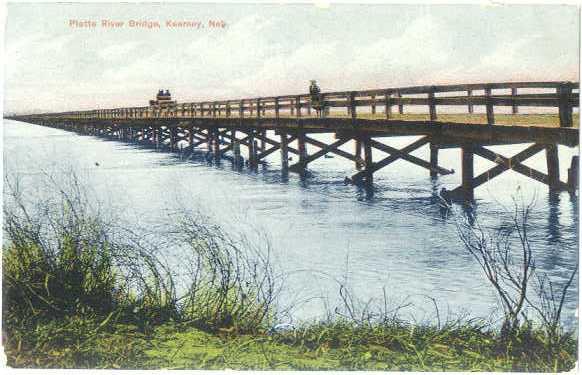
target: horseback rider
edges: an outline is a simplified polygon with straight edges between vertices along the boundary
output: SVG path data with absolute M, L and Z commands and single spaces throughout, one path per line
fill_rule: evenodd
M 315 109 L 318 116 L 318 117 L 322 117 L 322 110 L 323 104 L 322 102 L 321 91 L 315 80 L 310 80 L 310 85 L 309 89 L 311 106 Z

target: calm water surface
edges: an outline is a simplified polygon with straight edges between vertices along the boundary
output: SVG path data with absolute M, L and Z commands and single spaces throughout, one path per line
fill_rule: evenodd
M 62 174 L 71 169 L 87 184 L 108 209 L 121 213 L 126 221 L 137 228 L 146 228 L 164 218 L 163 210 L 179 207 L 201 210 L 230 228 L 250 228 L 270 239 L 278 270 L 288 275 L 283 301 L 308 301 L 294 311 L 295 318 L 308 319 L 321 316 L 326 297 L 334 304 L 339 289 L 334 279 L 347 279 L 355 294 L 362 300 L 383 297 L 383 286 L 391 301 L 413 301 L 414 306 L 404 310 L 404 314 L 421 320 L 434 317 L 433 303 L 426 296 L 436 298 L 441 314 L 467 312 L 472 316 L 488 316 L 495 310 L 496 300 L 479 267 L 459 242 L 453 218 L 442 219 L 433 194 L 443 186 L 454 188 L 460 181 L 460 172 L 431 181 L 426 170 L 404 161 L 398 161 L 376 174 L 373 197 L 358 187 L 344 185 L 343 178 L 354 172 L 352 163 L 339 157 L 319 160 L 310 165 L 311 175 L 304 179 L 292 174 L 286 179 L 281 177 L 278 151 L 270 156 L 268 165 L 257 172 L 233 171 L 228 160 L 217 166 L 205 162 L 203 150 L 186 160 L 176 155 L 113 141 L 12 121 L 4 121 L 4 174 L 20 175 L 26 188 L 34 190 L 43 171 Z M 487 227 L 494 228 L 511 218 L 512 198 L 518 190 L 526 202 L 535 197 L 535 209 L 530 219 L 531 229 L 530 235 L 537 255 L 537 266 L 550 274 L 556 282 L 563 282 L 576 265 L 578 254 L 578 199 L 565 193 L 550 197 L 546 186 L 510 171 L 476 189 L 476 218 Z M 460 150 L 441 150 L 440 159 L 442 166 L 460 171 Z M 577 288 L 567 302 L 566 321 L 573 325 L 577 304 Z M 560 147 L 563 180 L 571 158 L 579 150 Z M 399 148 L 414 140 L 414 136 L 386 139 L 388 144 Z M 542 153 L 525 163 L 545 172 L 545 157 Z M 500 146 L 492 149 L 510 156 L 526 146 Z M 489 162 L 476 158 L 476 174 L 492 166 Z M 427 146 L 413 154 L 427 159 Z

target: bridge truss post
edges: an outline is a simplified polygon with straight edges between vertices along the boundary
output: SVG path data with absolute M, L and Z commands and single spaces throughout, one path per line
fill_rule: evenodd
M 462 167 L 462 190 L 464 197 L 463 197 L 466 202 L 472 202 L 474 199 L 474 186 L 473 182 L 474 170 L 474 161 L 473 146 L 470 144 L 466 144 L 461 147 Z
M 283 172 L 287 172 L 289 167 L 288 162 L 289 164 L 288 143 L 287 132 L 283 130 L 280 134 L 280 141 L 281 145 L 280 149 L 281 153 L 281 164 Z
M 430 177 L 433 179 L 437 178 L 438 176 L 437 168 L 438 166 L 439 146 L 438 145 L 431 142 L 430 145 Z
M 553 144 L 549 144 L 545 147 L 547 167 L 548 177 L 548 183 L 550 190 L 560 190 L 560 181 L 559 164 L 558 149 L 557 145 Z
M 365 136 L 363 139 L 364 156 L 365 176 L 365 182 L 368 187 L 371 187 L 373 184 L 373 172 L 374 174 L 373 166 L 372 147 L 371 143 L 371 139 L 369 136 Z

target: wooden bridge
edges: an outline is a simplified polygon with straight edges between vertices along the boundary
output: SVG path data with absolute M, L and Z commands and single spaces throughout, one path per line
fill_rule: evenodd
M 560 179 L 557 145 L 576 147 L 579 141 L 579 117 L 577 111 L 579 100 L 579 83 L 565 82 L 513 82 L 496 83 L 403 87 L 358 91 L 326 92 L 313 97 L 308 94 L 172 104 L 167 106 L 148 106 L 12 116 L 16 120 L 74 131 L 79 133 L 112 137 L 122 141 L 143 143 L 176 151 L 205 145 L 217 161 L 228 154 L 237 166 L 241 165 L 241 145 L 246 148 L 248 165 L 253 169 L 268 156 L 280 149 L 282 170 L 303 173 L 309 163 L 329 153 L 342 157 L 355 164 L 354 173 L 348 181 L 372 185 L 374 173 L 400 159 L 427 169 L 432 177 L 455 172 L 439 165 L 438 156 L 440 148 L 460 148 L 462 162 L 461 183 L 452 196 L 471 201 L 474 197 L 474 189 L 507 170 L 512 170 L 548 185 L 551 190 L 577 191 L 578 157 L 573 158 L 566 183 Z M 501 155 L 485 147 L 499 144 L 529 144 L 524 150 L 512 156 Z M 527 166 L 522 162 L 542 151 L 546 154 L 547 174 Z M 405 147 L 398 149 L 383 143 L 381 139 L 398 136 L 417 136 L 421 137 Z M 478 176 L 474 176 L 474 154 L 494 162 L 496 166 Z M 428 160 L 413 156 L 412 152 L 427 144 L 431 147 Z M 312 133 L 332 133 L 336 138 L 329 144 L 313 138 Z M 352 153 L 339 148 L 351 140 L 355 141 L 355 149 Z M 380 160 L 373 160 L 372 148 L 388 154 Z M 307 151 L 306 144 L 318 147 L 318 151 L 310 155 Z M 298 155 L 296 164 L 289 165 L 289 153 Z

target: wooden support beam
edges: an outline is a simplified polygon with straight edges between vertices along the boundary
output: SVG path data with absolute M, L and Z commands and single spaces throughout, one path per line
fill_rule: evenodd
M 193 126 L 190 126 L 188 129 L 188 142 L 189 148 L 193 149 L 194 137 L 194 130 Z
M 576 191 L 578 187 L 579 173 L 579 156 L 573 156 L 571 162 L 570 168 L 568 170 L 568 187 L 570 192 L 574 192 Z
M 289 161 L 288 146 L 288 138 L 287 133 L 283 131 L 280 134 L 281 143 L 280 141 L 281 159 L 282 170 L 284 171 L 284 172 L 288 170 L 289 164 L 288 166 Z M 277 112 L 278 114 L 278 109 Z
M 494 125 L 495 122 L 494 117 L 494 108 L 493 103 L 491 99 L 491 88 L 487 87 L 484 91 L 486 99 L 486 108 L 487 124 L 490 126 Z
M 461 150 L 462 164 L 462 190 L 464 197 L 465 201 L 470 202 L 474 200 L 474 187 L 473 183 L 474 169 L 474 165 L 473 146 L 469 144 L 463 146 Z
M 214 157 L 216 160 L 220 160 L 221 155 L 220 148 L 220 142 L 218 128 L 214 128 L 213 131 L 213 139 L 214 153 Z
M 235 138 L 233 138 L 230 136 L 225 137 L 230 139 L 230 144 L 229 144 L 221 150 L 221 154 L 223 154 L 227 152 L 228 151 L 232 150 L 234 151 L 235 144 L 238 144 L 240 147 L 240 144 L 244 145 L 250 148 L 250 146 L 249 139 L 252 138 L 248 135 L 241 139 Z
M 289 167 L 289 170 L 297 172 L 305 168 L 307 164 L 323 156 L 333 150 L 349 141 L 349 138 L 345 138 L 337 140 L 331 144 L 323 147 L 318 151 L 313 154 L 308 156 L 301 162 L 301 161 Z
M 242 166 L 243 165 L 242 160 L 240 153 L 240 144 L 236 136 L 236 129 L 232 129 L 231 139 L 231 143 L 233 150 L 233 167 L 238 168 Z
M 330 149 L 329 152 L 330 152 L 354 162 L 357 160 L 355 156 L 338 148 L 334 148 L 336 149 Z M 305 135 L 305 139 L 306 143 L 314 145 L 320 148 L 323 148 L 328 146 L 324 143 L 313 138 L 306 136 Z M 337 137 L 337 139 L 344 138 L 346 137 L 341 136 L 343 137 Z
M 356 137 L 355 142 L 355 167 L 357 170 L 361 170 L 363 166 L 362 159 L 362 152 L 361 154 L 362 148 L 362 143 L 360 139 Z
M 517 89 L 518 88 L 514 87 L 512 88 L 511 89 L 511 95 L 514 100 L 514 101 L 512 105 L 512 114 L 518 114 L 518 106 L 516 102 L 515 103 L 515 98 L 517 95 Z
M 430 137 L 426 136 L 418 140 L 399 150 L 390 147 L 390 150 L 386 149 L 389 154 L 391 155 L 373 164 L 371 168 L 373 172 L 375 172 L 384 167 L 401 158 L 402 154 L 406 155 L 411 152 L 421 147 L 430 142 Z M 355 183 L 361 181 L 365 176 L 365 171 L 361 171 L 351 176 L 350 180 Z M 377 144 L 372 143 L 370 144 L 378 149 L 378 142 L 375 143 Z M 453 173 L 444 169 L 442 170 L 448 173 Z M 391 151 L 397 151 L 397 153 L 393 154 L 390 152 Z M 379 144 L 383 146 L 388 146 Z
M 428 94 L 429 111 L 429 115 L 430 121 L 436 121 L 437 119 L 437 114 L 435 96 L 435 91 L 434 87 L 432 87 Z
M 385 97 L 385 111 L 386 119 L 390 119 L 392 111 L 391 96 L 391 92 L 387 91 L 386 90 Z
M 538 153 L 544 150 L 544 146 L 535 144 L 528 147 L 524 150 L 512 157 L 507 159 L 508 163 L 499 164 L 485 172 L 474 178 L 473 183 L 473 187 L 476 188 L 481 185 L 487 182 L 497 176 L 501 174 L 505 171 L 511 168 L 511 166 L 522 162 L 533 156 Z M 455 193 L 461 190 L 461 187 L 453 190 L 454 194 Z M 501 156 L 498 160 L 503 160 Z
M 208 152 L 212 152 L 212 132 L 210 128 L 208 128 L 204 130 L 206 130 L 206 133 L 207 149 Z
M 572 114 L 572 106 L 570 102 L 570 97 L 572 93 L 572 84 L 569 82 L 564 82 L 557 88 L 557 92 L 559 97 L 559 111 L 560 127 L 573 127 Z
M 260 151 L 261 153 L 265 152 L 265 146 L 266 130 L 261 130 L 260 133 L 262 137 L 261 136 L 260 143 Z
M 271 139 L 267 137 L 263 137 L 262 135 L 257 133 L 258 134 L 254 134 L 254 137 L 258 139 L 264 140 L 267 144 L 274 146 L 280 147 L 280 143 Z M 296 149 L 292 147 L 288 146 L 288 151 L 289 151 L 295 154 L 299 155 L 299 150 Z M 297 136 L 295 136 L 297 135 L 293 136 L 293 140 L 295 140 Z M 292 142 L 292 140 L 289 140 L 288 143 Z
M 550 190 L 560 189 L 560 181 L 559 162 L 558 149 L 557 145 L 553 144 L 547 144 L 546 147 L 546 157 L 548 176 L 548 183 Z
M 295 167 L 301 171 L 306 167 L 306 165 L 305 161 L 308 155 L 307 154 L 305 139 L 305 133 L 302 129 L 297 132 L 297 137 L 299 156 L 299 162 L 297 167 Z
M 373 165 L 372 148 L 370 136 L 363 137 L 363 143 L 365 163 L 365 167 L 364 171 L 365 175 L 365 182 L 368 187 L 371 187 L 373 183 L 373 172 L 374 174 Z
M 381 143 L 372 139 L 371 138 L 370 142 L 372 146 L 380 150 L 390 154 L 392 156 L 396 156 L 417 165 L 438 173 L 443 174 L 451 174 L 454 172 L 438 166 L 433 169 L 430 163 L 424 160 L 410 154 L 410 152 L 403 151 Z
M 430 173 L 430 177 L 435 179 L 438 175 L 437 170 L 438 166 L 439 146 L 431 142 L 430 145 L 430 167 L 431 165 Z
M 545 184 L 549 185 L 549 176 L 532 168 L 526 166 L 518 162 L 515 162 L 514 158 L 508 158 L 496 153 L 481 146 L 474 146 L 472 151 L 476 154 L 495 163 L 503 165 L 507 169 L 511 169 L 519 173 Z M 568 188 L 566 184 L 561 181 L 557 183 L 557 188 L 564 190 Z M 545 149 L 545 146 L 536 146 L 544 149 Z

